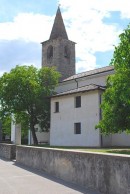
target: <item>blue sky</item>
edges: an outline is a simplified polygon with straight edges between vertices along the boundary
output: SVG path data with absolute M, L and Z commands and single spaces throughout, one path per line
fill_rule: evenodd
M 77 43 L 76 46 L 76 67 L 77 73 L 79 72 L 86 71 L 92 69 L 109 65 L 113 54 L 114 46 L 112 45 L 117 45 L 119 41 L 118 37 L 121 32 L 126 28 L 130 21 L 130 13 L 129 9 L 130 5 L 130 0 L 90 0 L 42 0 L 0 0 L 0 8 L 1 6 L 0 15 L 0 76 L 5 72 L 9 71 L 17 65 L 30 65 L 32 64 L 39 68 L 41 67 L 41 43 L 49 38 L 54 19 L 58 4 L 61 4 L 61 10 L 64 21 L 69 38 L 71 40 Z

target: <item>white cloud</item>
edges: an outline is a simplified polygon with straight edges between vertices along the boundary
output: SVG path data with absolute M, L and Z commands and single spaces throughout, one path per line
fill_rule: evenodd
M 119 11 L 120 13 L 120 17 L 124 18 L 122 17 L 130 18 L 130 13 L 128 8 L 130 4 L 130 0 L 118 0 L 112 1 L 114 0 L 91 0 L 93 1 L 87 0 L 81 0 L 83 1 L 75 0 L 68 1 L 64 0 L 60 0 L 61 7 L 64 9 L 63 16 L 64 17 L 68 27 L 67 31 L 68 29 L 69 38 L 77 43 L 77 50 L 76 55 L 81 61 L 77 63 L 77 72 L 80 72 L 82 70 L 87 70 L 91 68 L 95 68 L 96 66 L 96 60 L 94 54 L 94 53 L 99 52 L 105 52 L 112 51 L 114 47 L 112 46 L 117 44 L 118 42 L 118 37 L 121 32 L 121 25 L 119 28 L 119 24 L 114 23 L 114 24 L 110 23 L 108 24 L 103 21 L 104 18 L 108 18 L 111 16 L 111 12 L 114 11 Z M 71 21 L 71 24 L 69 24 L 69 21 Z
M 91 10 L 96 10 L 101 12 L 103 16 L 104 15 L 108 15 L 108 12 L 113 11 L 120 11 L 122 16 L 123 14 L 124 16 L 129 18 L 130 16 L 129 5 L 130 7 L 130 1 L 128 0 L 110 0 L 80 0 L 82 1 L 76 0 L 69 0 L 71 1 L 64 0 L 60 0 L 60 3 L 63 8 L 70 10 L 75 12 L 75 16 L 76 14 L 78 17 L 78 15 L 81 10 L 81 14 L 86 11 L 87 12 Z M 78 11 L 76 12 L 74 11 Z
M 113 45 L 116 45 L 118 41 L 118 36 L 121 32 L 122 28 L 118 23 L 114 23 L 108 24 L 104 22 L 104 18 L 111 18 L 111 11 L 120 11 L 120 18 L 130 18 L 130 13 L 129 9 L 130 1 L 128 0 L 83 0 L 60 0 L 61 7 L 62 13 L 65 23 L 69 39 L 77 43 L 76 48 L 76 55 L 78 59 L 77 66 L 77 72 L 86 71 L 84 70 L 94 69 L 96 66 L 96 58 L 94 54 L 97 52 L 107 52 L 113 50 Z M 21 13 L 16 16 L 12 22 L 0 23 L 0 40 L 16 40 L 20 39 L 29 42 L 34 42 L 39 43 L 49 39 L 50 34 L 54 19 L 54 16 L 49 16 L 37 14 L 29 13 Z
M 94 55 L 87 53 L 86 53 L 85 57 L 81 59 L 81 60 L 77 62 L 76 67 L 76 72 L 83 72 L 88 70 L 93 69 L 95 68 L 96 58 Z
M 37 14 L 22 13 L 18 15 L 17 15 L 12 22 L 10 22 L 0 23 L 0 43 L 3 43 L 0 47 L 0 77 L 6 70 L 7 72 L 16 65 L 18 64 L 22 65 L 27 64 L 32 64 L 39 68 L 40 66 L 41 68 L 41 51 L 38 49 L 41 48 L 40 42 L 44 41 L 48 39 L 49 39 L 50 33 L 54 19 L 54 17 L 53 17 Z
M 38 14 L 22 13 L 15 17 L 13 22 L 0 23 L 0 39 L 9 40 L 19 39 L 23 39 L 27 41 L 40 42 L 49 38 L 49 33 L 51 29 L 51 26 L 53 22 L 53 17 Z

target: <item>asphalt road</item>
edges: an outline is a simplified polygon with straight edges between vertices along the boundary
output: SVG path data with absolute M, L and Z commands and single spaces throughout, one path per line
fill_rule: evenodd
M 75 185 L 71 184 L 68 183 L 57 178 L 51 176 L 45 173 L 22 166 L 12 161 L 7 161 L 0 158 L 0 194 L 99 194 L 98 192 L 90 190 L 90 189 L 81 188 Z

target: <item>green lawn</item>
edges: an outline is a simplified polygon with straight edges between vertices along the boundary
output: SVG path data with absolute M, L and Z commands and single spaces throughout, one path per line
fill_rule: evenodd
M 64 149 L 68 150 L 69 149 L 73 150 L 77 150 L 89 152 L 97 152 L 108 153 L 121 154 L 125 154 L 130 155 L 130 148 L 101 148 L 103 149 L 99 148 L 101 149 L 96 148 L 92 148 L 80 147 L 74 147 L 60 146 L 51 146 L 47 144 L 41 144 L 37 146 L 41 147 L 52 148 Z

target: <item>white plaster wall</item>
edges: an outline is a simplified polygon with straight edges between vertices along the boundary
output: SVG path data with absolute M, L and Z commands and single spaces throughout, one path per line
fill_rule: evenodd
M 104 86 L 106 85 L 106 81 L 109 74 L 110 76 L 110 71 L 109 73 L 107 72 L 104 73 L 95 75 L 80 79 L 79 80 L 79 87 L 81 87 L 85 85 L 94 84 Z
M 81 102 L 81 107 L 79 108 L 75 108 L 74 105 L 74 97 L 77 95 L 69 95 L 56 98 L 52 98 L 51 103 L 51 119 L 50 140 L 50 145 L 65 146 L 100 146 L 100 136 L 99 129 L 95 130 L 95 126 L 99 121 L 99 102 L 98 91 L 92 91 L 94 92 L 90 92 L 82 93 Z M 76 123 L 77 122 L 81 122 L 81 134 L 74 134 L 74 123 Z M 54 103 L 58 101 L 59 103 L 59 113 L 54 113 Z
M 13 121 L 11 121 L 11 142 L 14 143 L 15 143 L 15 125 Z
M 112 146 L 112 135 L 108 135 L 106 136 L 102 135 L 102 146 L 107 147 Z
M 56 92 L 58 93 L 66 91 L 77 88 L 77 83 L 73 80 L 71 81 L 59 83 L 58 87 L 56 87 Z
M 39 142 L 41 141 L 42 142 L 48 142 L 49 143 L 50 136 L 50 132 L 36 132 L 37 137 Z
M 21 124 L 15 124 L 12 119 L 11 126 L 11 142 L 17 145 L 20 145 L 21 143 Z
M 36 133 L 36 135 L 39 143 L 40 142 L 44 143 L 48 142 L 49 144 L 50 140 L 50 132 L 49 131 L 47 132 L 42 132 L 39 126 L 40 125 L 35 125 L 35 128 L 39 129 L 38 130 Z M 31 144 L 33 144 L 33 141 L 32 134 L 30 134 L 31 136 Z
M 37 135 L 38 142 L 44 143 L 48 142 L 49 144 L 50 136 L 50 132 L 36 132 L 36 137 Z M 31 134 L 31 144 L 33 144 L 33 139 Z
M 112 72 L 106 72 L 95 75 L 93 75 L 86 77 L 76 79 L 78 82 L 78 87 L 80 87 L 91 84 L 95 84 L 103 86 L 107 85 L 106 84 L 106 80 L 109 74 L 110 75 L 114 73 L 114 71 L 110 71 Z M 58 93 L 66 91 L 77 88 L 77 82 L 74 80 L 70 80 L 72 81 L 68 81 L 60 83 L 58 87 L 56 88 L 56 92 Z
M 130 134 L 127 134 L 124 132 L 120 134 L 114 134 L 106 136 L 103 136 L 103 146 L 130 146 Z
M 112 146 L 130 146 L 130 133 L 129 135 L 124 132 L 120 134 L 113 134 L 112 137 L 112 142 L 111 140 Z

